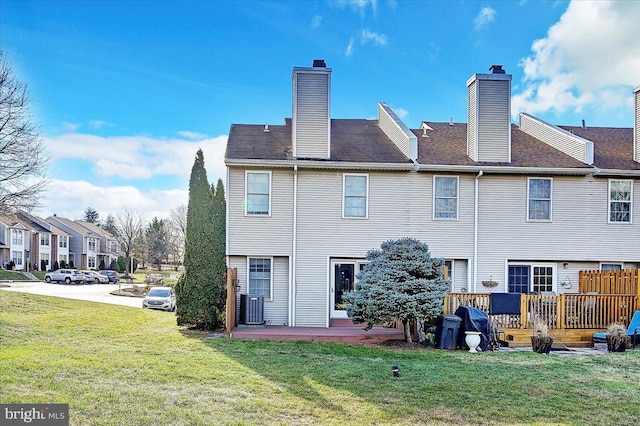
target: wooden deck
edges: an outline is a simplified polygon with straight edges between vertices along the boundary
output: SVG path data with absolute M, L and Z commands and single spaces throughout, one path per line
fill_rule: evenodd
M 445 300 L 445 313 L 454 313 L 460 305 L 472 306 L 487 313 L 491 321 L 501 332 L 502 339 L 512 346 L 530 346 L 531 329 L 533 321 L 540 320 L 547 324 L 555 342 L 559 345 L 579 347 L 589 346 L 593 333 L 605 331 L 609 324 L 616 322 L 628 325 L 635 311 L 640 308 L 640 296 L 628 294 L 564 294 L 556 296 L 534 295 L 521 294 L 520 314 L 508 314 L 492 315 L 490 304 L 491 293 L 449 293 Z

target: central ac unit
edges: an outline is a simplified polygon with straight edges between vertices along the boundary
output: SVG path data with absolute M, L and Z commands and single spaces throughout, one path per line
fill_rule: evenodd
M 264 324 L 264 318 L 263 314 L 264 310 L 264 297 L 259 295 L 241 294 L 240 297 L 240 324 L 253 325 L 259 325 Z

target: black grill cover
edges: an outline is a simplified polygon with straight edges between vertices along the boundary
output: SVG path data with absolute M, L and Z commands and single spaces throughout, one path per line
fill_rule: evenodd
M 458 347 L 462 347 L 465 343 L 465 331 L 477 331 L 481 333 L 481 341 L 479 348 L 483 351 L 488 351 L 489 333 L 489 316 L 484 312 L 471 306 L 464 305 L 460 305 L 454 314 L 462 319 L 458 335 Z

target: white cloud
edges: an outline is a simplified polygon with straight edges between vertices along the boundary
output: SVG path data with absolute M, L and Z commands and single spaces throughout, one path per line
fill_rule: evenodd
M 474 21 L 474 25 L 476 30 L 480 30 L 485 27 L 494 22 L 496 13 L 496 11 L 489 6 L 483 7 Z
M 81 159 L 91 164 L 95 173 L 102 177 L 118 177 L 124 180 L 139 179 L 147 179 L 162 175 L 189 176 L 197 150 L 201 148 L 205 156 L 207 169 L 210 179 L 225 176 L 224 155 L 227 139 L 226 135 L 217 137 L 193 140 L 156 138 L 145 136 L 118 136 L 106 137 L 80 133 L 68 133 L 53 137 L 46 137 L 45 142 L 53 160 L 58 161 L 65 159 Z
M 98 211 L 102 218 L 110 214 L 116 215 L 127 209 L 135 211 L 139 213 L 148 220 L 156 216 L 160 218 L 166 218 L 172 208 L 188 203 L 188 188 L 178 189 L 141 191 L 133 186 L 122 186 L 108 187 L 98 186 L 86 181 L 75 181 L 53 180 L 50 185 L 50 190 L 45 192 L 42 202 L 43 206 L 35 213 L 45 217 L 54 214 L 72 219 L 81 219 L 86 208 L 90 206 Z
M 345 55 L 348 57 L 352 55 L 353 53 L 354 38 L 352 36 L 347 47 L 345 50 Z
M 73 132 L 77 130 L 80 126 L 79 124 L 71 122 L 62 122 L 61 125 L 62 129 L 66 132 Z
M 376 14 L 377 8 L 377 0 L 338 0 L 334 3 L 343 8 L 347 6 L 354 10 L 360 12 L 362 16 L 367 10 L 370 6 L 374 15 Z
M 190 131 L 180 131 L 176 133 L 178 134 L 178 135 L 190 140 L 194 140 L 205 139 L 209 136 L 201 133 Z
M 409 115 L 409 113 L 406 109 L 398 107 L 399 108 L 392 108 L 392 109 L 395 113 L 401 120 L 405 120 Z
M 559 21 L 549 29 L 547 37 L 533 42 L 532 55 L 521 60 L 524 74 L 522 85 L 512 99 L 512 111 L 515 117 L 521 111 L 536 114 L 552 111 L 560 112 L 573 111 L 578 113 L 585 109 L 602 109 L 629 108 L 631 104 L 630 88 L 640 83 L 640 30 L 636 21 L 640 15 L 640 2 L 632 1 L 572 1 Z
M 89 127 L 94 129 L 98 129 L 107 126 L 111 126 L 110 124 L 104 121 L 100 120 L 89 120 L 88 123 Z
M 376 45 L 387 45 L 387 40 L 386 35 L 373 32 L 367 29 L 363 29 L 361 33 L 361 44 L 367 44 L 368 42 L 372 42 Z
M 317 29 L 320 27 L 323 17 L 320 15 L 314 15 L 311 22 L 311 28 L 313 29 Z

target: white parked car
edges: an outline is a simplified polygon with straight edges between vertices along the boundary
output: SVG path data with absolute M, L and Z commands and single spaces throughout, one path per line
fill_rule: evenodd
M 45 280 L 47 283 L 56 282 L 64 282 L 67 284 L 74 283 L 78 283 L 83 284 L 85 281 L 84 275 L 80 271 L 73 269 L 58 269 L 58 270 L 45 273 Z
M 96 283 L 103 284 L 107 284 L 109 283 L 109 279 L 108 277 L 101 274 L 96 271 L 89 270 L 87 271 L 82 271 L 85 276 L 91 277 L 92 281 Z
M 155 309 L 159 309 L 172 312 L 176 310 L 176 296 L 173 287 L 152 287 L 147 294 L 143 301 L 142 306 L 144 308 Z

